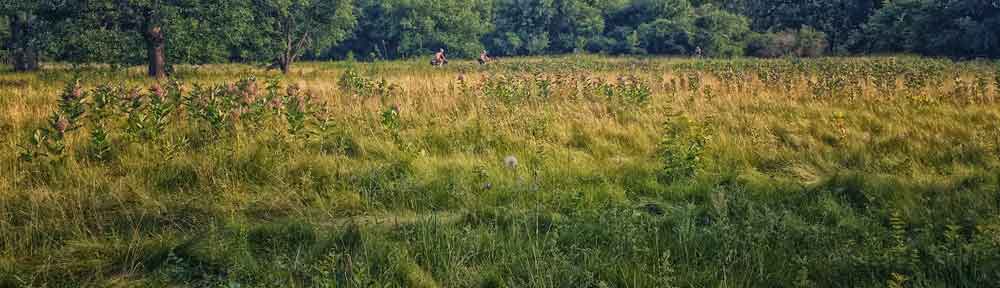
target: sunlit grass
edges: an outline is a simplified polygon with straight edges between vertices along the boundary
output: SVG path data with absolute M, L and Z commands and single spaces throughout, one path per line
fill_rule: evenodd
M 983 286 L 1000 280 L 1000 104 L 995 79 L 997 64 L 916 58 L 829 58 L 809 60 L 702 60 L 571 55 L 567 56 L 505 59 L 487 66 L 457 60 L 445 68 L 432 68 L 422 60 L 364 63 L 339 62 L 301 63 L 288 76 L 241 64 L 173 67 L 185 90 L 226 84 L 254 74 L 263 92 L 267 80 L 278 79 L 282 96 L 292 84 L 314 98 L 308 108 L 330 123 L 307 122 L 305 133 L 290 133 L 289 104 L 258 121 L 226 119 L 219 130 L 189 114 L 190 105 L 179 105 L 162 134 L 150 139 L 130 138 L 124 114 L 112 117 L 110 159 L 92 156 L 91 125 L 66 133 L 64 162 L 19 161 L 34 130 L 46 127 L 66 84 L 78 75 L 85 91 L 107 82 L 146 89 L 152 85 L 139 67 L 122 70 L 49 64 L 40 73 L 0 75 L 0 286 L 143 286 L 364 286 L 603 287 L 734 286 L 883 286 L 895 280 L 914 286 Z M 348 70 L 356 83 L 385 83 L 389 88 L 358 92 L 341 84 Z

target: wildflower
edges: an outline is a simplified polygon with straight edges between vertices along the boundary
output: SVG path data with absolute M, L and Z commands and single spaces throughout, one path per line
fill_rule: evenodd
M 307 101 L 308 101 L 307 97 L 303 96 L 299 96 L 297 99 L 296 103 L 297 105 L 297 111 L 305 111 Z
M 283 102 L 281 97 L 277 96 L 276 96 L 272 98 L 271 99 L 269 103 L 270 108 L 275 109 L 280 109 L 280 106 L 281 108 Z
M 296 96 L 301 89 L 300 88 L 298 84 L 293 84 L 288 87 L 286 92 L 288 96 Z
M 505 157 L 503 161 L 505 166 L 511 170 L 515 170 L 516 169 L 518 165 L 518 161 L 516 157 L 512 155 L 508 155 L 510 156 Z
M 70 99 L 77 99 L 81 98 L 83 93 L 82 90 L 81 85 L 80 87 L 79 83 L 76 83 L 73 88 L 69 96 L 70 96 Z
M 227 94 L 235 94 L 235 93 L 237 89 L 236 85 L 232 83 L 228 83 L 226 88 Z
M 257 85 L 255 81 L 250 81 L 247 85 L 245 89 L 245 90 L 250 96 L 254 97 L 258 96 L 259 91 Z
M 256 101 L 255 96 L 255 95 L 246 90 L 243 90 L 241 100 L 243 104 L 251 104 L 255 102 Z
M 150 88 L 149 90 L 159 99 L 163 99 L 166 94 L 166 91 L 158 84 L 160 83 L 154 83 Z
M 64 134 L 68 128 L 69 128 L 70 124 L 67 118 L 63 115 L 59 115 L 58 119 L 54 122 L 54 127 L 60 134 Z
M 140 89 L 138 88 L 134 88 L 129 91 L 130 92 L 126 95 L 126 99 L 124 100 L 135 100 L 140 98 Z

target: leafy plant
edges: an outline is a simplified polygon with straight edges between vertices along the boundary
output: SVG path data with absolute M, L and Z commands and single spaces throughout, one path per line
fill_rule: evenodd
M 298 135 L 306 129 L 308 117 L 306 117 L 311 115 L 308 110 L 313 98 L 310 92 L 306 91 L 302 91 L 298 85 L 290 85 L 287 90 L 285 106 L 285 114 L 288 125 L 288 133 L 292 135 Z
M 603 94 L 613 100 L 619 100 L 629 104 L 642 105 L 648 103 L 648 102 L 652 95 L 652 90 L 647 84 L 637 77 L 629 75 L 631 76 L 624 76 L 618 77 L 617 83 L 602 85 Z
M 66 133 L 80 128 L 82 119 L 86 110 L 84 102 L 84 93 L 78 79 L 74 79 L 64 88 L 58 104 L 58 110 L 49 117 L 47 127 L 37 129 L 31 136 L 27 144 L 21 146 L 20 160 L 30 162 L 44 158 L 61 162 L 66 151 L 65 137 Z
M 339 77 L 337 84 L 342 92 L 364 97 L 377 97 L 384 98 L 391 95 L 395 91 L 400 89 L 398 86 L 391 84 L 383 78 L 377 81 L 369 79 L 359 74 L 353 70 L 348 70 Z
M 659 156 L 663 167 L 660 174 L 660 178 L 663 182 L 671 183 L 689 178 L 695 175 L 701 164 L 706 143 L 710 140 L 708 129 L 684 116 L 680 116 L 672 119 L 665 124 L 666 128 L 659 147 Z

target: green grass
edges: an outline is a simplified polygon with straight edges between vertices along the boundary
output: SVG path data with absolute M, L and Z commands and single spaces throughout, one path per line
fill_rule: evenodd
M 461 60 L 437 70 L 420 61 L 302 63 L 288 77 L 241 65 L 177 66 L 176 78 L 184 87 L 180 103 L 167 95 L 163 130 L 153 129 L 150 83 L 139 68 L 117 71 L 92 66 L 77 70 L 54 64 L 35 74 L 0 73 L 0 287 L 156 286 L 325 287 L 397 286 L 402 287 L 817 287 L 985 287 L 1000 282 L 1000 90 L 998 62 L 958 62 L 921 58 L 829 58 L 805 60 L 707 60 L 565 56 L 508 59 L 483 68 Z M 37 128 L 55 132 L 48 120 L 74 77 L 81 79 L 86 114 L 70 123 L 81 128 L 66 132 L 64 154 L 19 160 L 24 151 L 42 151 L 28 141 Z M 96 86 L 109 83 L 127 86 L 109 95 L 115 104 L 103 121 L 108 141 L 94 142 Z M 218 88 L 218 123 L 200 114 L 196 86 Z M 243 85 L 228 93 L 226 84 L 254 74 L 260 93 L 251 104 L 241 104 Z M 130 121 L 129 87 L 142 87 L 143 100 Z M 266 108 L 270 97 L 282 97 L 281 109 Z M 302 99 L 312 99 L 301 115 L 294 112 Z M 272 78 L 280 84 L 271 94 L 266 85 Z M 230 118 L 239 107 L 249 109 L 236 120 Z M 289 96 L 292 83 L 302 88 Z

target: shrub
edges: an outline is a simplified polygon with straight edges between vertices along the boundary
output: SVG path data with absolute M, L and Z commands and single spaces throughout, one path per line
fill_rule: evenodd
M 798 30 L 788 30 L 773 32 L 755 34 L 750 37 L 747 43 L 747 55 L 756 57 L 769 58 L 774 58 L 790 56 L 807 57 L 815 57 L 822 56 L 828 47 L 827 37 L 825 33 L 816 30 L 807 26 L 805 26 Z
M 652 22 L 640 25 L 638 31 L 641 38 L 640 41 L 643 47 L 647 52 L 655 54 L 677 54 L 681 55 L 688 54 L 689 50 L 692 46 L 691 41 L 691 26 L 686 24 L 664 19 L 658 19 Z
M 345 93 L 349 93 L 357 96 L 366 97 L 387 97 L 394 91 L 400 89 L 399 86 L 388 83 L 385 79 L 378 80 L 378 81 L 366 78 L 353 70 L 348 70 L 339 78 L 337 84 L 341 91 Z
M 828 47 L 827 36 L 824 32 L 818 31 L 809 26 L 805 26 L 798 30 L 796 37 L 796 47 L 795 51 L 797 56 L 802 57 L 816 57 L 821 56 Z
M 775 58 L 789 55 L 794 51 L 796 43 L 796 37 L 794 33 L 786 31 L 771 33 L 761 33 L 752 35 L 748 43 L 747 52 L 750 56 L 766 58 Z
M 663 169 L 661 172 L 661 182 L 670 183 L 689 178 L 694 176 L 701 163 L 704 150 L 706 143 L 709 139 L 708 130 L 686 117 L 682 116 L 668 122 L 666 125 L 666 131 L 659 148 L 659 155 L 663 164 Z

